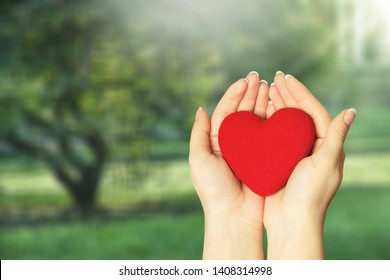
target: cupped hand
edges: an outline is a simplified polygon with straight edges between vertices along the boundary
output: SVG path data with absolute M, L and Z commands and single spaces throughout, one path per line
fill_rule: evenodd
M 218 132 L 223 119 L 228 115 L 237 111 L 251 111 L 265 120 L 268 103 L 268 86 L 266 82 L 260 81 L 257 72 L 250 72 L 245 79 L 241 79 L 231 85 L 219 102 L 210 121 L 205 110 L 198 109 L 191 135 L 189 159 L 191 176 L 194 185 L 202 204 L 205 215 L 205 241 L 203 259 L 263 259 L 262 239 L 264 198 L 255 194 L 235 176 L 222 156 L 218 142 Z
M 275 77 L 275 83 L 270 87 L 269 92 L 273 107 L 269 116 L 275 111 L 287 107 L 299 108 L 309 114 L 313 119 L 316 129 L 316 140 L 311 155 L 305 158 L 297 165 L 284 188 L 265 199 L 263 222 L 267 231 L 268 241 L 268 258 L 285 259 L 295 258 L 300 259 L 324 259 L 323 230 L 325 216 L 328 206 L 341 184 L 345 154 L 343 149 L 343 145 L 349 128 L 356 115 L 356 110 L 352 109 L 342 111 L 336 118 L 332 119 L 328 112 L 307 88 L 294 77 L 278 72 Z

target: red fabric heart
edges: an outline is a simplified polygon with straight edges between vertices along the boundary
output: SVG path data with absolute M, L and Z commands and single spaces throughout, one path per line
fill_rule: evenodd
M 303 111 L 295 108 L 285 108 L 277 111 L 267 120 L 263 120 L 251 112 L 243 111 L 236 112 L 229 115 L 224 119 L 219 130 L 219 144 L 223 156 L 236 176 L 254 192 L 261 196 L 268 196 L 273 194 L 285 185 L 289 177 L 297 164 L 305 157 L 309 154 L 313 146 L 315 138 L 315 126 L 310 116 Z

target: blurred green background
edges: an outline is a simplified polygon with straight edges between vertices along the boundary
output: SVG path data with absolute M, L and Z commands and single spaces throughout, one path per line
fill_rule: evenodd
M 201 259 L 203 237 L 203 216 L 201 207 L 190 180 L 187 161 L 189 136 L 195 111 L 200 104 L 211 113 L 228 85 L 255 69 L 270 83 L 277 70 L 294 75 L 303 81 L 334 115 L 344 108 L 355 107 L 360 111 L 346 142 L 347 156 L 343 183 L 329 209 L 325 226 L 326 256 L 331 259 L 390 259 L 390 93 L 390 2 L 382 0 L 369 1 L 337 0 L 274 0 L 219 1 L 213 0 L 184 1 L 176 0 L 124 1 L 6 0 L 0 2 L 0 259 Z

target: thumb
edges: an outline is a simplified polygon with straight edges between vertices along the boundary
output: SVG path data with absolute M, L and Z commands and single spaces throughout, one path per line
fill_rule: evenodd
M 190 162 L 204 159 L 207 156 L 211 154 L 211 148 L 210 135 L 211 127 L 210 120 L 208 116 L 206 111 L 199 107 L 196 113 L 195 120 L 191 133 L 190 144 L 189 158 Z
M 356 109 L 352 108 L 347 110 L 342 111 L 337 117 L 333 119 L 328 128 L 325 136 L 318 152 L 323 154 L 328 157 L 338 160 L 343 153 L 343 146 L 349 129 L 357 114 Z

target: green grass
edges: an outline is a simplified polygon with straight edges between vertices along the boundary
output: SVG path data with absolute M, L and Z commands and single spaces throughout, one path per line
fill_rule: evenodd
M 372 187 L 368 188 L 364 186 L 363 187 L 347 188 L 340 190 L 334 199 L 328 211 L 325 227 L 325 245 L 327 258 L 332 259 L 390 259 L 390 225 L 389 221 L 390 205 L 390 188 L 386 187 Z
M 390 152 L 383 152 L 381 153 L 369 153 L 347 154 L 345 162 L 343 184 L 350 187 L 354 187 L 363 185 L 368 188 L 378 186 L 385 186 L 390 187 Z
M 0 238 L 0 259 L 197 259 L 201 258 L 203 239 L 203 220 L 201 214 L 193 214 L 184 216 L 177 216 L 159 215 L 149 218 L 141 218 L 118 221 L 104 222 L 97 221 L 50 224 L 30 227 L 26 226 L 3 229 Z
M 366 111 L 358 109 L 358 115 L 351 128 L 348 134 L 345 146 L 347 154 L 352 153 L 375 153 L 390 152 L 390 111 Z
M 0 231 L 0 258 L 5 259 L 197 259 L 201 257 L 203 233 L 203 219 L 200 205 L 190 181 L 186 159 L 166 162 L 154 163 L 150 177 L 138 188 L 117 185 L 113 186 L 116 176 L 117 165 L 107 171 L 99 197 L 100 204 L 112 210 L 126 209 L 144 218 L 129 218 L 118 221 L 101 220 L 83 222 L 75 221 L 5 227 Z M 390 224 L 387 217 L 390 209 L 390 153 L 353 153 L 347 156 L 343 185 L 331 205 L 326 219 L 325 236 L 327 259 L 390 259 Z M 3 172 L 2 182 L 7 183 L 3 186 L 0 198 L 0 212 L 4 216 L 11 215 L 40 215 L 54 212 L 70 205 L 70 200 L 44 168 L 35 166 L 31 172 L 24 173 L 22 164 L 12 166 L 4 166 L 7 172 Z M 176 217 L 173 213 L 188 213 Z M 146 217 L 143 213 L 150 213 Z
M 149 204 L 154 203 L 158 204 L 173 199 L 182 200 L 195 192 L 192 186 L 189 173 L 187 160 L 182 160 L 164 161 L 157 161 L 149 163 L 146 178 L 142 180 L 135 180 L 127 174 L 130 174 L 127 165 L 114 163 L 109 164 L 105 171 L 101 186 L 98 195 L 98 204 L 104 207 L 117 210 L 137 207 L 138 205 L 147 203 Z M 21 161 L 2 162 L 2 173 L 0 179 L 0 216 L 14 215 L 24 212 L 31 214 L 35 212 L 39 213 L 47 209 L 63 210 L 70 207 L 72 202 L 68 194 L 65 190 L 53 177 L 49 170 L 46 169 L 44 165 L 37 163 L 28 165 Z
M 115 221 L 96 221 L 45 224 L 45 225 L 11 227 L 2 230 L 0 240 L 0 259 L 197 259 L 201 258 L 203 235 L 203 215 L 200 210 L 190 214 L 178 215 L 157 214 L 153 216 Z M 337 194 L 329 209 L 325 226 L 325 243 L 327 259 L 390 259 L 390 223 L 388 223 L 388 214 L 390 210 L 390 188 L 354 188 L 344 187 Z

